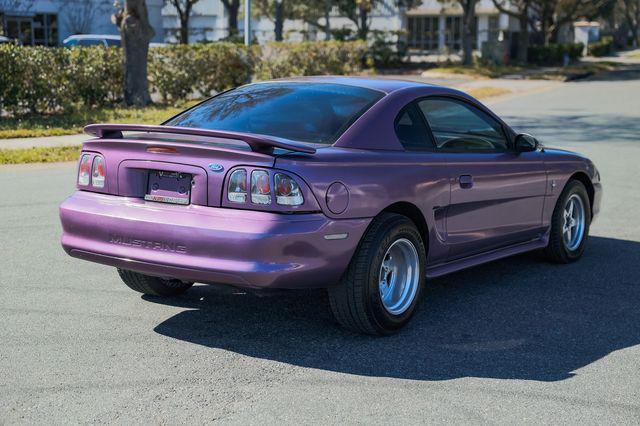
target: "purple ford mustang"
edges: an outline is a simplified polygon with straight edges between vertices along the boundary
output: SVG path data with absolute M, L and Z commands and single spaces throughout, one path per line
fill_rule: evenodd
M 219 283 L 257 289 L 327 288 L 332 311 L 339 322 L 352 330 L 373 334 L 390 334 L 406 324 L 414 311 L 426 279 L 530 250 L 543 249 L 550 260 L 565 263 L 577 260 L 585 249 L 590 223 L 598 211 L 602 192 L 599 173 L 591 161 L 577 154 L 541 147 L 533 136 L 517 133 L 476 100 L 457 90 L 411 82 L 357 78 L 325 77 L 273 81 L 247 85 L 213 97 L 158 126 L 99 124 L 87 126 L 85 131 L 97 138 L 85 141 L 78 168 L 77 191 L 61 204 L 62 246 L 71 256 L 116 267 L 124 282 L 137 292 L 170 297 L 187 291 L 194 282 Z

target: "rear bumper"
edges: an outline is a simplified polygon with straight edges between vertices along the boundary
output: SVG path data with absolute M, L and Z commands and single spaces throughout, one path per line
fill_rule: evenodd
M 60 214 L 63 230 L 61 241 L 64 250 L 73 257 L 157 276 L 207 283 L 222 283 L 253 288 L 301 288 L 324 287 L 337 283 L 347 266 L 370 219 L 332 220 L 320 213 L 287 215 L 191 205 L 181 206 L 149 202 L 140 199 L 77 191 L 60 205 Z M 347 239 L 326 239 L 325 235 L 348 233 Z

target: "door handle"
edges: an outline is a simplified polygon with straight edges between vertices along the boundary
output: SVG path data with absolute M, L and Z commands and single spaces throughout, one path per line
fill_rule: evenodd
M 459 185 L 461 188 L 466 189 L 473 187 L 473 177 L 470 175 L 460 175 L 458 179 Z

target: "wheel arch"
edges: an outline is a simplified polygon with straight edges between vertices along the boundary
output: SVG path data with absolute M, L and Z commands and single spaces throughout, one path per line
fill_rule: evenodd
M 571 180 L 575 180 L 581 182 L 585 187 L 589 198 L 590 210 L 593 216 L 593 209 L 595 192 L 593 184 L 591 180 L 587 174 L 583 172 L 576 172 L 568 179 L 567 183 L 571 181 Z
M 388 206 L 379 213 L 394 213 L 402 215 L 409 218 L 414 224 L 417 227 L 420 234 L 426 251 L 428 252 L 429 246 L 429 229 L 425 218 L 421 210 L 416 205 L 406 201 L 394 203 Z

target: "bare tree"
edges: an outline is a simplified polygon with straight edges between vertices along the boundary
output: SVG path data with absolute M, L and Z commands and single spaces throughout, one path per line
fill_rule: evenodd
M 292 0 L 254 0 L 255 12 L 256 16 L 263 16 L 274 22 L 274 33 L 276 41 L 283 41 L 283 31 L 285 19 L 292 19 Z
M 155 34 L 149 22 L 147 9 L 145 0 L 124 0 L 124 7 L 114 15 L 114 20 L 120 31 L 124 53 L 124 100 L 127 105 L 134 105 L 143 106 L 151 103 L 147 75 L 147 66 L 149 43 Z
M 36 0 L 0 0 L 0 14 L 7 12 L 28 12 L 33 6 Z
M 640 0 L 622 0 L 622 4 L 621 4 L 625 20 L 631 31 L 633 39 L 632 42 L 632 47 L 637 48 L 640 42 Z
M 168 4 L 174 7 L 177 11 L 180 24 L 179 37 L 179 44 L 187 44 L 189 36 L 189 21 L 194 4 L 200 0 L 165 0 L 165 4 Z
M 534 20 L 530 15 L 532 0 L 510 0 L 508 3 L 504 0 L 493 0 L 493 3 L 500 12 L 508 15 L 518 20 L 520 28 L 518 43 L 517 61 L 523 63 L 527 63 L 528 50 L 530 39 L 529 27 L 534 24 Z
M 346 17 L 354 23 L 357 29 L 357 35 L 359 39 L 366 40 L 370 29 L 370 14 L 373 9 L 380 5 L 384 5 L 388 7 L 396 7 L 411 8 L 421 3 L 421 0 L 395 0 L 391 1 L 385 0 L 336 0 L 339 11 Z M 463 0 L 466 1 L 473 1 L 474 3 L 478 0 Z
M 230 37 L 238 34 L 238 17 L 240 6 L 240 0 L 221 0 L 227 14 L 228 34 Z
M 463 13 L 462 22 L 463 26 L 462 31 L 462 46 L 463 54 L 462 61 L 464 65 L 472 65 L 473 61 L 473 42 L 474 34 L 477 30 L 475 24 L 475 8 L 479 0 L 454 0 L 462 9 Z M 437 0 L 443 3 L 449 3 L 449 0 Z
M 98 13 L 102 13 L 112 8 L 113 8 L 113 2 L 109 0 L 95 0 L 91 1 L 85 0 L 64 0 L 61 5 L 61 10 L 64 10 L 67 22 L 67 27 L 72 34 L 86 34 L 90 32 L 92 23 Z
M 601 8 L 612 0 L 532 0 L 531 5 L 532 11 L 531 15 L 539 21 L 539 26 L 545 45 L 557 39 L 558 31 L 565 25 L 573 22 L 581 17 L 590 16 L 599 16 Z

